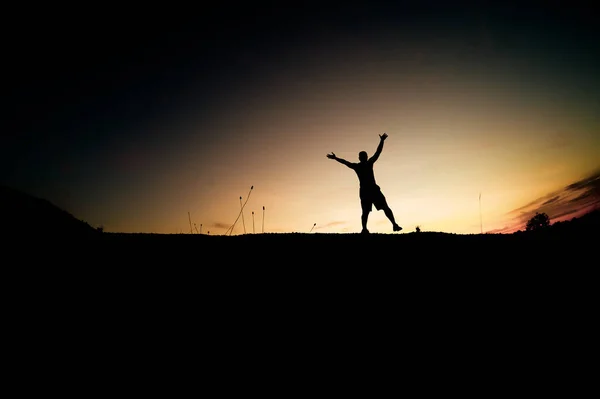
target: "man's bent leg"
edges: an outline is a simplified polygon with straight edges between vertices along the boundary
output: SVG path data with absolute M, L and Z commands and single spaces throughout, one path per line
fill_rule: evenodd
M 392 224 L 393 226 L 393 231 L 399 231 L 403 229 L 396 223 L 395 218 L 392 211 L 389 207 L 385 207 L 387 208 L 384 208 L 384 212 Z

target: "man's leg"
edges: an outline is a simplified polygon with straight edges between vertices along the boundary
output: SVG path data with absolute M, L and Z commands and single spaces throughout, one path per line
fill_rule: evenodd
M 390 206 L 386 206 L 383 210 L 387 218 L 389 219 L 393 226 L 393 231 L 399 231 L 403 229 L 396 223 L 395 218 L 392 211 L 389 207 Z
M 367 223 L 369 215 L 372 209 L 372 203 L 370 197 L 368 197 L 365 193 L 361 193 L 361 205 L 362 215 L 361 213 L 362 232 L 360 233 L 365 233 L 365 234 L 369 233 L 368 229 L 367 228 Z
M 399 231 L 403 229 L 396 223 L 395 218 L 392 211 L 389 206 L 385 197 L 381 191 L 379 191 L 378 196 L 378 197 L 376 205 L 377 209 L 383 210 L 387 218 L 389 219 L 393 226 L 393 231 Z
M 363 210 L 363 212 L 361 216 L 362 228 L 362 233 L 369 233 L 368 229 L 367 228 L 367 224 L 369 213 L 368 211 Z

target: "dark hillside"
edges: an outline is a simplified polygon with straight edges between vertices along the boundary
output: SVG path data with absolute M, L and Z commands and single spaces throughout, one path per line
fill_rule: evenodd
M 96 230 L 86 223 L 77 219 L 71 214 L 48 201 L 5 186 L 0 186 L 0 231 L 4 237 L 40 237 L 73 236 L 95 234 Z
M 3 264 L 3 280 L 9 288 L 9 308 L 14 317 L 12 324 L 37 352 L 58 350 L 51 360 L 68 352 L 99 360 L 107 356 L 111 365 L 125 354 L 151 365 L 166 352 L 186 355 L 195 349 L 228 354 L 227 361 L 254 349 L 262 355 L 263 347 L 273 347 L 285 354 L 291 348 L 304 349 L 304 345 L 328 346 L 353 332 L 351 346 L 364 339 L 381 353 L 396 342 L 421 354 L 423 348 L 456 351 L 459 358 L 468 346 L 488 356 L 490 348 L 503 352 L 517 348 L 524 353 L 556 358 L 556 347 L 567 342 L 570 350 L 591 335 L 596 292 L 598 211 L 570 222 L 560 223 L 544 231 L 499 235 L 462 235 L 432 232 L 395 234 L 253 234 L 238 236 L 212 236 L 196 234 L 122 234 L 118 233 L 22 235 L 16 245 L 2 247 L 13 252 Z M 47 223 L 60 225 L 63 231 L 95 231 L 44 201 L 21 197 L 24 202 L 12 209 L 29 209 L 39 206 L 52 215 L 42 216 Z M 585 354 L 585 346 L 576 350 Z

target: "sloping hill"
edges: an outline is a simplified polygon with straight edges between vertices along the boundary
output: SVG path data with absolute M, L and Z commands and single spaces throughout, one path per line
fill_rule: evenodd
M 67 235 L 72 236 L 92 234 L 96 234 L 97 230 L 87 223 L 76 218 L 71 214 L 48 201 L 6 186 L 0 186 L 0 231 L 3 236 L 9 236 L 13 237 L 18 235 L 35 236 L 62 236 Z
M 566 235 L 579 234 L 588 236 L 591 238 L 598 235 L 600 228 L 600 208 L 591 211 L 581 216 L 565 221 L 554 223 L 550 226 L 549 233 L 557 235 Z

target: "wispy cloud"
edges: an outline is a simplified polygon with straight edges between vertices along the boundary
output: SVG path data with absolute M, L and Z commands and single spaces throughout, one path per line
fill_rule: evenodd
M 543 203 L 542 205 L 547 205 L 557 201 L 559 198 L 560 200 L 560 196 L 556 196 L 552 198 Z
M 600 205 L 600 169 L 587 177 L 571 184 L 558 191 L 550 193 L 535 200 L 526 205 L 509 212 L 510 222 L 506 227 L 487 232 L 490 233 L 508 233 L 523 229 L 527 221 L 537 213 L 546 213 L 549 217 L 552 223 L 580 216 Z
M 339 221 L 335 221 L 322 225 L 317 225 L 316 229 L 322 229 L 332 227 L 334 227 L 347 224 L 345 223 L 347 222 Z
M 220 222 L 214 222 L 216 223 L 212 224 L 212 227 L 216 228 L 229 229 L 231 226 L 231 224 L 228 224 Z

